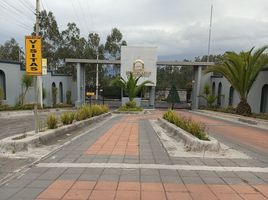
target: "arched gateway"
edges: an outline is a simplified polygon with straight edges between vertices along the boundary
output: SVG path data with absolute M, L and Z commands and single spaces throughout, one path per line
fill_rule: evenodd
M 150 80 L 155 84 L 149 84 L 147 85 L 150 91 L 149 106 L 154 108 L 155 100 L 155 91 L 157 71 L 157 66 L 185 66 L 192 67 L 194 72 L 194 82 L 192 97 L 192 109 L 198 109 L 198 96 L 200 89 L 201 80 L 202 72 L 202 67 L 211 66 L 215 64 L 212 62 L 189 62 L 167 61 L 157 61 L 157 47 L 141 47 L 123 46 L 121 49 L 121 60 L 106 60 L 84 59 L 75 59 L 69 58 L 65 59 L 65 63 L 75 63 L 77 70 L 77 97 L 76 106 L 79 106 L 85 102 L 85 66 L 82 64 L 108 64 L 121 65 L 120 71 L 120 75 L 125 79 L 130 72 L 137 73 L 142 75 L 141 82 L 145 80 Z

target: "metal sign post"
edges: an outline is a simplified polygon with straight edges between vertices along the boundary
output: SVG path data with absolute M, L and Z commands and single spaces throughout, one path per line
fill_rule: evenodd
M 37 76 L 41 76 L 42 74 L 42 60 L 41 41 L 41 37 L 39 36 L 26 36 L 25 39 L 25 51 L 26 61 L 25 65 L 26 69 L 26 73 L 27 75 L 34 76 L 35 98 L 34 112 L 35 124 L 35 133 L 38 133 L 38 128 L 39 126 L 37 109 L 38 99 L 38 93 L 37 80 Z

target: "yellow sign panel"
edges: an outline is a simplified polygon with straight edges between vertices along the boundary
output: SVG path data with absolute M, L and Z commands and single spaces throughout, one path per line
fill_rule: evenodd
M 96 94 L 93 92 L 87 92 L 86 95 L 89 96 L 94 96 Z
M 39 36 L 26 36 L 25 39 L 25 47 L 26 65 L 26 73 L 27 75 L 40 76 L 42 75 L 42 58 L 41 41 L 41 37 Z
M 43 59 L 42 60 L 42 75 L 47 75 L 47 59 L 45 58 Z

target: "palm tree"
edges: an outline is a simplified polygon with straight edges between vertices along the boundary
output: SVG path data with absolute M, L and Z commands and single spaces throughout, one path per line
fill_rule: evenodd
M 23 93 L 22 91 L 21 98 L 21 104 L 24 105 L 24 103 L 25 97 L 29 89 L 33 84 L 33 80 L 32 76 L 29 76 L 25 74 L 22 76 L 21 83 L 22 81 L 22 86 L 26 88 L 25 89 Z
M 237 107 L 236 112 L 239 114 L 244 114 L 246 115 L 251 114 L 251 108 L 247 101 L 247 97 L 249 92 L 259 73 L 264 67 L 268 62 L 268 56 L 262 53 L 268 48 L 268 46 L 264 46 L 254 51 L 253 53 L 254 46 L 250 51 L 246 52 L 242 52 L 238 54 L 234 52 L 226 52 L 220 64 L 214 67 L 211 67 L 206 70 L 206 73 L 212 72 L 221 74 L 228 80 L 238 93 L 240 97 L 240 102 Z
M 132 102 L 137 95 L 139 94 L 146 84 L 150 83 L 153 84 L 153 82 L 148 80 L 147 80 L 143 82 L 139 85 L 138 86 L 138 82 L 141 77 L 142 76 L 136 77 L 134 76 L 132 72 L 127 76 L 127 80 L 125 80 L 121 77 L 118 77 L 111 82 L 112 85 L 116 86 L 121 87 L 129 98 L 129 102 L 130 100 Z

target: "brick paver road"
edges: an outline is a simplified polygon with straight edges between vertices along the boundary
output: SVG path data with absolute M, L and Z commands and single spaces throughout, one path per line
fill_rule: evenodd
M 250 159 L 206 158 L 196 158 L 170 157 L 151 125 L 149 119 L 154 119 L 162 113 L 156 111 L 155 115 L 135 115 L 115 116 L 102 126 L 91 131 L 67 145 L 19 176 L 0 187 L 0 200 L 26 200 L 70 199 L 74 200 L 99 199 L 107 200 L 112 199 L 158 200 L 191 199 L 205 200 L 214 199 L 268 199 L 268 161 L 254 157 Z

